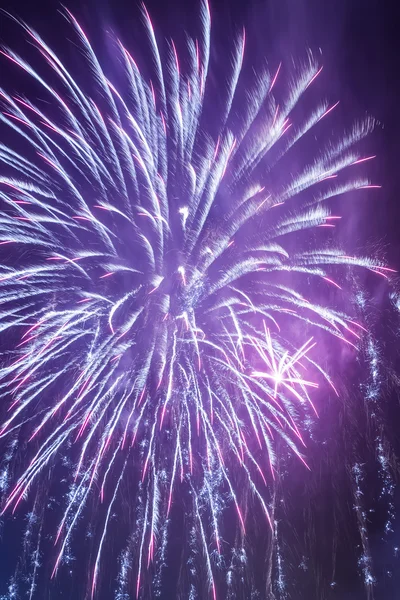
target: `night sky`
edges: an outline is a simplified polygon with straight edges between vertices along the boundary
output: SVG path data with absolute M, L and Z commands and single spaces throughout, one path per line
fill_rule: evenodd
M 379 251 L 391 267 L 400 270 L 400 245 L 399 241 L 400 205 L 398 200 L 400 143 L 399 100 L 400 35 L 394 2 L 377 0 L 215 0 L 211 2 L 215 44 L 213 52 L 221 54 L 221 64 L 230 38 L 245 25 L 248 35 L 246 65 L 256 64 L 265 55 L 278 62 L 280 56 L 290 57 L 309 47 L 322 55 L 324 78 L 318 85 L 318 92 L 334 101 L 340 99 L 339 125 L 370 114 L 378 124 L 366 142 L 366 152 L 378 155 L 366 171 L 373 181 L 383 186 L 378 194 L 366 193 L 362 210 L 351 213 L 341 234 L 354 248 Z M 393 496 L 396 517 L 392 532 L 385 533 L 387 506 L 380 498 L 382 483 L 373 442 L 376 431 L 369 421 L 368 411 L 358 399 L 351 416 L 345 404 L 352 402 L 359 364 L 349 368 L 339 364 L 339 374 L 347 388 L 346 399 L 336 407 L 329 404 L 321 418 L 320 447 L 316 439 L 311 474 L 298 469 L 290 483 L 280 511 L 286 543 L 286 578 L 289 582 L 287 595 L 277 596 L 281 600 L 400 600 L 400 552 L 393 549 L 400 545 L 400 487 Z M 365 283 L 372 296 L 373 311 L 382 315 L 375 322 L 375 332 L 382 337 L 383 348 L 382 359 L 388 362 L 387 383 L 380 399 L 389 455 L 394 474 L 400 474 L 398 459 L 400 455 L 398 378 L 400 363 L 396 339 L 399 323 L 385 300 L 389 288 L 372 283 L 368 276 Z M 100 28 L 108 27 L 121 32 L 121 36 L 140 55 L 141 30 L 139 4 L 136 0 L 68 0 L 64 3 L 77 16 L 99 49 L 103 43 Z M 353 508 L 354 500 L 345 461 L 347 450 L 346 436 L 351 436 L 351 452 L 364 464 L 363 502 L 368 512 L 368 532 L 376 584 L 368 596 L 363 583 L 361 568 L 356 564 L 359 557 L 359 533 Z M 0 7 L 23 18 L 39 31 L 49 43 L 67 55 L 68 28 L 58 12 L 56 0 L 0 0 Z M 193 0 L 148 0 L 146 4 L 159 32 L 182 40 L 182 31 L 196 19 L 197 3 Z M 20 551 L 24 517 L 21 509 L 18 517 L 2 517 L 0 528 L 0 600 L 9 600 L 7 588 Z M 46 565 L 37 597 L 41 600 L 84 600 L 87 589 L 86 578 L 80 567 L 79 539 L 73 579 L 64 572 L 54 586 L 43 582 L 51 567 Z M 182 541 L 185 516 L 179 513 L 179 502 L 173 513 L 175 537 L 172 541 L 170 570 L 161 595 L 162 600 L 177 599 L 176 582 L 180 567 L 178 557 Z M 28 95 L 32 92 L 29 83 L 21 90 L 21 80 L 2 58 L 0 64 L 0 85 L 9 89 L 14 86 Z M 17 27 L 0 12 L 0 42 L 18 49 Z M 265 568 L 263 532 L 255 534 L 252 568 L 257 574 Z M 99 600 L 113 599 L 111 583 L 104 585 L 98 596 Z M 52 483 L 50 499 L 65 492 Z M 44 527 L 48 536 L 57 523 L 56 517 Z M 238 599 L 250 600 L 242 592 Z M 332 523 L 333 511 L 338 521 Z M 305 556 L 304 547 L 312 554 Z

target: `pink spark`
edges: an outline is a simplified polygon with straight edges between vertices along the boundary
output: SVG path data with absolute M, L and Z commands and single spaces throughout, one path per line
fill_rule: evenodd
M 180 68 L 179 63 L 178 56 L 174 41 L 172 39 L 171 41 L 174 53 L 176 65 L 177 70 L 178 74 L 178 78 L 180 75 Z
M 90 43 L 88 38 L 84 31 L 77 20 L 74 16 L 68 9 L 64 7 L 65 10 L 72 20 L 79 31 L 83 37 L 87 45 L 90 47 Z
M 37 337 L 38 334 L 34 334 L 36 335 L 29 336 L 26 340 L 21 342 L 16 346 L 17 348 L 23 345 L 24 345 L 33 339 Z
M 10 366 L 13 366 L 17 364 L 22 361 L 32 353 L 32 351 L 29 352 L 25 354 L 21 357 L 10 364 Z
M 152 81 L 150 79 L 150 84 L 152 95 L 154 106 L 156 106 L 156 99 L 155 92 Z
M 304 89 L 306 90 L 313 82 L 318 76 L 322 71 L 323 70 L 323 66 L 320 67 L 320 68 L 314 75 L 310 80 Z
M 64 524 L 64 520 L 63 520 L 58 528 L 54 544 L 55 547 L 57 544 L 63 529 Z
M 370 271 L 379 275 L 385 278 L 385 279 L 389 279 L 389 277 L 385 274 L 375 269 L 371 269 L 373 268 L 369 269 Z
M 163 114 L 160 110 L 160 114 L 161 118 L 164 131 L 165 136 L 167 135 L 167 131 L 165 119 Z
M 157 390 L 159 389 L 162 382 L 164 369 L 165 365 L 165 363 L 164 362 L 162 369 L 160 373 L 159 380 L 157 386 Z
M 106 442 L 103 446 L 102 450 L 100 454 L 100 459 L 103 457 L 107 450 L 109 446 L 112 436 L 110 433 L 107 437 Z
M 39 152 L 36 153 L 55 169 L 61 173 L 62 173 L 62 169 L 58 166 L 52 161 L 45 156 Z
M 2 114 L 24 125 L 29 127 L 33 128 L 33 125 L 29 123 L 25 120 L 12 114 L 5 111 L 3 111 Z
M 94 570 L 92 584 L 91 596 L 92 598 L 93 599 L 96 587 L 96 581 L 97 577 L 96 568 L 95 566 Z
M 339 397 L 339 394 L 337 390 L 333 384 L 332 381 L 331 382 L 328 378 L 328 382 L 334 391 L 337 397 Z
M 191 446 L 189 446 L 189 457 L 190 473 L 193 474 L 193 459 Z
M 0 49 L 0 54 L 1 54 L 7 58 L 11 61 L 13 62 L 21 68 L 26 71 L 26 69 L 22 64 L 5 52 L 1 50 Z
M 360 186 L 356 189 L 380 189 L 383 187 L 380 185 L 366 185 L 362 186 Z
M 241 512 L 240 508 L 235 499 L 235 503 L 237 511 L 241 525 L 243 534 L 245 534 L 245 527 L 243 517 L 241 513 Z
M 292 127 L 292 123 L 289 123 L 283 130 L 279 136 L 278 140 L 279 139 Z
M 362 163 L 373 159 L 376 158 L 376 155 L 372 155 L 374 156 L 370 156 L 363 158 L 357 160 L 352 163 L 351 164 L 350 166 Z
M 142 401 L 146 390 L 146 386 L 144 386 L 139 399 L 138 405 L 139 407 Z
M 340 102 L 341 101 L 337 101 L 336 103 L 326 110 L 318 120 L 319 121 L 321 120 L 330 113 L 333 109 L 337 107 Z
M 322 277 L 323 279 L 336 287 L 341 290 L 342 289 L 340 285 L 338 284 L 333 280 L 327 277 Z
M 221 178 L 223 178 L 226 172 L 228 164 L 234 149 L 236 145 L 237 141 L 235 138 L 234 140 L 228 154 L 225 165 L 223 173 Z
M 75 439 L 75 443 L 83 434 L 92 415 L 92 411 L 89 411 L 86 416 L 82 425 Z
M 136 592 L 136 597 L 137 599 L 139 595 L 140 581 L 140 573 L 139 571 L 137 579 Z
M 13 392 L 15 393 L 26 381 L 29 378 L 30 374 L 29 372 L 14 389 Z
M 160 428 L 160 432 L 162 429 L 163 423 L 165 415 L 166 409 L 167 404 L 165 402 L 164 404 L 161 415 Z
M 324 177 L 319 180 L 320 182 L 331 179 L 336 178 L 339 176 L 336 174 L 331 174 L 333 175 L 328 175 Z
M 350 323 L 362 329 L 363 331 L 368 333 L 368 330 L 359 323 L 354 321 L 349 320 Z
M 271 195 L 268 195 L 259 205 L 257 208 L 257 211 L 259 211 L 264 204 L 271 198 Z
M 218 136 L 217 142 L 214 153 L 213 159 L 215 162 L 215 160 L 217 156 L 220 144 L 220 136 Z
M 398 273 L 396 272 L 398 271 L 391 268 L 380 266 L 376 267 L 382 270 L 394 273 Z
M 169 495 L 167 511 L 167 516 L 168 516 L 170 511 L 172 500 L 172 490 L 171 488 Z
M 281 62 L 278 67 L 274 77 L 271 84 L 269 91 L 269 93 L 271 92 L 277 80 L 282 64 Z
M 30 333 L 35 329 L 41 325 L 46 319 L 45 317 L 40 320 L 33 326 L 23 335 L 21 339 L 23 339 Z
M 153 557 L 154 540 L 154 536 L 153 532 L 151 532 L 149 545 L 148 552 L 148 559 L 147 566 L 148 568 Z

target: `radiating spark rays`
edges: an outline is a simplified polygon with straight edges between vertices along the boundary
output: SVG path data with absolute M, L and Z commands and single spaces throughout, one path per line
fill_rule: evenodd
M 156 555 L 160 519 L 169 519 L 177 490 L 187 482 L 191 490 L 190 510 L 202 546 L 211 597 L 216 600 L 217 590 L 209 546 L 207 512 L 216 553 L 224 555 L 221 489 L 229 491 L 243 539 L 246 533 L 243 493 L 237 486 L 231 470 L 239 469 L 273 530 L 267 499 L 269 483 L 276 471 L 275 439 L 279 435 L 307 468 L 302 416 L 318 413 L 311 394 L 323 379 L 337 392 L 329 372 L 318 363 L 318 335 L 331 336 L 354 348 L 366 331 L 364 326 L 324 301 L 325 293 L 349 294 L 337 272 L 338 267 L 363 267 L 387 279 L 394 270 L 374 259 L 350 256 L 325 246 L 302 250 L 311 229 L 339 224 L 341 217 L 330 214 L 326 201 L 351 190 L 381 187 L 359 178 L 336 184 L 339 175 L 347 176 L 348 167 L 370 161 L 374 156 L 360 157 L 351 147 L 371 130 L 371 122 L 356 127 L 334 146 L 325 147 L 298 174 L 292 174 L 279 190 L 273 182 L 282 159 L 339 104 L 321 103 L 299 122 L 291 111 L 322 71 L 310 56 L 284 99 L 280 86 L 285 67 L 281 62 L 270 76 L 258 77 L 240 117 L 235 105 L 245 63 L 246 33 L 240 34 L 232 54 L 232 69 L 226 80 L 227 95 L 212 136 L 203 120 L 204 98 L 216 93 L 209 73 L 211 12 L 207 0 L 202 0 L 200 39 L 187 41 L 187 54 L 181 59 L 178 46 L 171 42 L 169 59 L 165 61 L 147 7 L 142 8 L 153 66 L 152 80 L 145 80 L 129 50 L 116 39 L 123 63 L 126 87 L 117 88 L 103 69 L 86 33 L 73 15 L 64 9 L 82 48 L 90 92 L 80 88 L 74 75 L 31 27 L 19 23 L 52 72 L 52 85 L 29 63 L 6 47 L 1 54 L 35 81 L 62 116 L 55 117 L 29 101 L 0 90 L 4 110 L 0 119 L 34 154 L 24 154 L 0 144 L 0 160 L 8 175 L 0 177 L 0 248 L 22 248 L 17 264 L 0 263 L 0 332 L 18 332 L 18 339 L 0 368 L 0 395 L 9 401 L 0 439 L 26 430 L 29 459 L 2 505 L 2 512 L 17 509 L 40 474 L 71 444 L 75 458 L 70 475 L 70 492 L 55 538 L 54 577 L 62 565 L 70 539 L 92 494 L 99 495 L 106 514 L 90 570 L 92 598 L 99 586 L 103 553 L 123 482 L 132 477 L 130 465 L 136 465 L 135 483 L 143 492 L 143 511 L 134 526 L 140 540 L 136 566 L 136 598 Z M 302 296 L 309 280 L 323 287 L 318 304 Z M 287 236 L 296 236 L 298 249 L 288 251 Z M 304 326 L 300 336 L 292 324 Z

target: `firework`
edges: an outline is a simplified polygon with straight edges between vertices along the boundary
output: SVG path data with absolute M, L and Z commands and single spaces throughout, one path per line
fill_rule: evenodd
M 199 39 L 187 39 L 183 62 L 173 41 L 161 51 L 146 7 L 142 9 L 150 50 L 151 79 L 143 76 L 128 47 L 115 39 L 125 83 L 114 84 L 102 67 L 83 28 L 69 11 L 65 11 L 84 55 L 85 88 L 35 30 L 20 22 L 43 63 L 36 67 L 7 47 L 1 53 L 40 87 L 45 103 L 1 90 L 2 120 L 18 143 L 0 146 L 1 247 L 5 258 L 0 267 L 1 328 L 4 352 L 0 374 L 2 401 L 8 403 L 0 435 L 11 446 L 26 446 L 26 460 L 14 481 L 6 480 L 3 512 L 19 509 L 30 489 L 61 456 L 69 456 L 69 493 L 54 541 L 53 578 L 66 559 L 72 536 L 91 497 L 100 496 L 102 525 L 90 567 L 90 596 L 96 596 L 113 514 L 125 481 L 136 481 L 136 514 L 121 562 L 119 586 L 124 591 L 130 570 L 136 574 L 133 592 L 139 598 L 144 579 L 158 570 L 151 566 L 157 553 L 161 565 L 166 549 L 171 508 L 179 489 L 187 489 L 190 543 L 201 548 L 210 597 L 216 598 L 215 569 L 222 568 L 225 549 L 222 514 L 227 503 L 234 507 L 242 540 L 246 532 L 247 504 L 236 474 L 259 506 L 268 527 L 275 529 L 267 488 L 277 475 L 276 439 L 282 440 L 306 467 L 303 422 L 317 411 L 311 392 L 321 384 L 336 391 L 328 369 L 318 359 L 318 338 L 324 334 L 354 348 L 365 328 L 349 314 L 329 304 L 329 298 L 348 298 L 341 274 L 361 266 L 387 278 L 390 270 L 374 259 L 349 256 L 332 242 L 332 230 L 340 217 L 330 212 L 329 200 L 345 193 L 372 187 L 356 165 L 374 157 L 361 155 L 355 145 L 372 129 L 371 121 L 356 125 L 335 143 L 315 144 L 312 155 L 297 171 L 280 166 L 312 131 L 318 133 L 339 103 L 320 101 L 301 120 L 295 110 L 300 101 L 309 106 L 314 82 L 323 69 L 311 56 L 289 73 L 284 63 L 261 71 L 245 90 L 241 82 L 246 33 L 240 34 L 232 49 L 232 66 L 220 90 L 210 82 L 210 11 L 207 2 L 201 2 Z M 218 117 L 208 118 L 214 98 L 221 102 Z M 318 292 L 309 296 L 304 291 L 310 286 Z

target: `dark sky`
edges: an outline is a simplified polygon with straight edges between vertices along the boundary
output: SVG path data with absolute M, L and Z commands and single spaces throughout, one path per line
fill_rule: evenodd
M 354 117 L 370 115 L 376 119 L 377 127 L 368 144 L 377 159 L 369 172 L 374 182 L 381 184 L 383 188 L 378 198 L 366 195 L 366 210 L 356 218 L 364 239 L 378 242 L 390 265 L 400 269 L 400 245 L 399 240 L 400 204 L 397 197 L 400 180 L 399 158 L 400 154 L 400 82 L 399 78 L 400 58 L 400 44 L 399 25 L 394 1 L 383 0 L 215 0 L 211 5 L 215 27 L 221 36 L 220 49 L 222 53 L 231 35 L 245 24 L 249 39 L 247 60 L 257 62 L 258 55 L 270 52 L 274 57 L 294 55 L 306 47 L 322 51 L 324 69 L 324 89 L 329 98 L 340 99 Z M 65 5 L 72 10 L 89 31 L 96 31 L 99 25 L 107 25 L 122 31 L 122 38 L 127 41 L 132 34 L 140 36 L 140 18 L 136 0 L 66 0 Z M 61 17 L 57 12 L 59 5 L 55 0 L 0 0 L 0 7 L 22 17 L 38 29 L 50 42 L 61 43 L 60 36 L 66 35 Z M 180 38 L 183 22 L 188 24 L 197 14 L 197 3 L 193 0 L 149 0 L 146 4 L 159 30 Z M 377 600 L 397 600 L 400 596 L 400 577 L 375 595 Z M 8 19 L 0 15 L 0 41 L 11 45 L 16 29 L 10 27 Z M 365 600 L 364 591 L 349 579 L 348 586 L 349 592 L 335 600 Z M 381 537 L 379 522 L 371 536 Z M 3 79 L 2 62 L 0 68 L 0 85 L 7 87 Z M 0 599 L 4 584 L 0 567 Z M 349 577 L 358 577 L 355 568 Z M 389 568 L 396 570 L 396 563 Z

